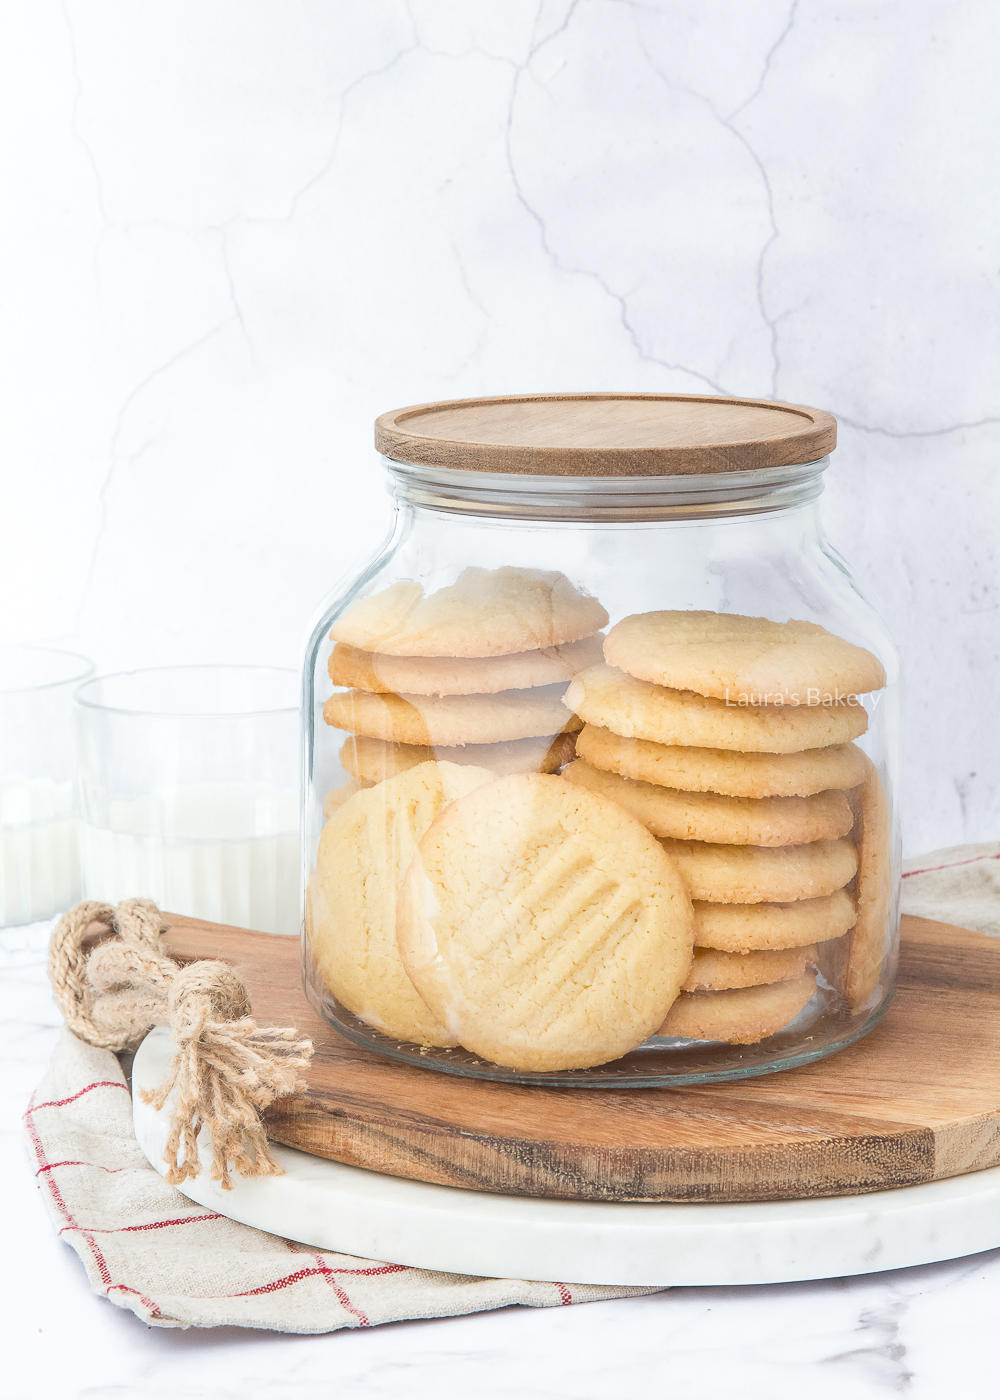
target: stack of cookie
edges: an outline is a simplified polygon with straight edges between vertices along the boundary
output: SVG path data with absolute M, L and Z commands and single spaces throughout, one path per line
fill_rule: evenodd
M 676 863 L 639 821 L 610 799 L 575 788 L 558 776 L 530 773 L 500 777 L 488 770 L 431 760 L 349 798 L 324 826 L 307 909 L 310 951 L 319 977 L 345 1007 L 386 1034 L 425 1045 L 461 1046 L 495 1063 L 530 1072 L 583 1068 L 615 1060 L 655 1034 L 677 997 L 692 960 L 695 914 Z
M 578 592 L 562 574 L 506 566 L 495 570 L 467 568 L 454 584 L 425 596 L 421 585 L 404 581 L 350 606 L 333 626 L 329 673 L 336 685 L 348 687 L 325 702 L 325 722 L 348 733 L 339 755 L 349 781 L 326 796 L 326 821 L 306 902 L 311 953 L 323 982 L 347 1009 L 387 1034 L 426 1045 L 457 1045 L 454 1031 L 422 1001 L 401 965 L 396 940 L 396 894 L 420 840 L 443 807 L 504 774 L 551 773 L 573 758 L 575 735 L 583 723 L 562 704 L 567 681 L 601 657 L 606 610 L 594 599 Z
M 330 801 L 306 908 L 310 947 L 320 979 L 348 1010 L 389 1035 L 425 1045 L 459 1046 L 512 1069 L 545 1072 L 608 1063 L 651 1036 L 754 1044 L 790 1024 L 815 994 L 818 964 L 855 1009 L 864 1009 L 879 981 L 888 917 L 888 820 L 884 795 L 870 760 L 853 742 L 868 726 L 859 695 L 885 684 L 877 659 L 814 625 L 708 613 L 651 613 L 625 618 L 601 641 L 605 610 L 557 574 L 510 568 L 466 570 L 455 584 L 428 595 L 404 582 L 352 606 L 335 625 L 329 675 L 348 689 L 327 701 L 324 717 L 349 735 L 340 754 L 351 779 Z
M 596 600 L 578 592 L 562 574 L 512 567 L 493 569 L 466 568 L 455 583 L 425 596 L 421 585 L 404 581 L 350 606 L 333 627 L 329 674 L 335 685 L 350 688 L 329 698 L 324 708 L 324 720 L 349 735 L 341 750 L 341 765 L 358 785 L 380 782 L 432 758 L 489 769 L 496 774 L 555 771 L 573 756 L 573 735 L 581 723 L 562 703 L 566 682 L 599 659 L 607 613 Z
M 884 686 L 885 675 L 876 657 L 814 625 L 702 612 L 654 612 L 628 617 L 609 631 L 604 661 L 575 678 L 565 701 L 586 723 L 576 742 L 579 756 L 562 774 L 573 784 L 612 799 L 640 820 L 676 861 L 693 900 L 696 919 L 694 963 L 660 1031 L 663 1035 L 751 1044 L 787 1026 L 815 992 L 817 948 L 852 933 L 837 975 L 851 1006 L 862 1009 L 877 985 L 888 914 L 888 833 L 884 794 L 869 759 L 851 742 L 867 730 L 867 715 L 857 696 Z

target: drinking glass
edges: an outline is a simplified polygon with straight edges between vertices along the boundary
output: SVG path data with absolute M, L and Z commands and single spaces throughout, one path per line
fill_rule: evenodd
M 278 668 L 211 665 L 147 669 L 94 678 L 77 690 L 78 776 L 81 816 L 81 865 L 84 896 L 112 902 L 143 895 L 170 912 L 272 933 L 299 933 L 299 705 L 297 672 Z
M 79 896 L 77 828 L 73 799 L 74 755 L 72 700 L 74 688 L 94 670 L 93 663 L 83 656 L 60 650 L 22 646 L 0 646 L 0 925 L 20 925 L 44 919 L 73 905 Z

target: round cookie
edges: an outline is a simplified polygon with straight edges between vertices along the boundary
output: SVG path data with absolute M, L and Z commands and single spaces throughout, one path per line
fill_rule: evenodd
M 379 693 L 399 693 L 442 696 L 449 695 L 484 694 L 567 682 L 582 670 L 602 659 L 603 636 L 599 633 L 580 641 L 497 657 L 397 657 L 363 651 L 346 643 L 337 643 L 328 659 L 328 673 L 334 684 Z
M 662 745 L 784 754 L 842 744 L 864 733 L 869 720 L 861 704 L 755 706 L 735 704 L 687 691 L 668 689 L 633 677 L 609 665 L 599 664 L 577 675 L 565 693 L 565 703 L 586 722 L 628 737 L 652 740 Z
M 561 703 L 561 685 L 483 695 L 434 697 L 376 694 L 355 690 L 338 693 L 326 701 L 322 714 L 327 724 L 353 733 L 392 742 L 420 745 L 448 746 L 497 743 L 578 730 L 582 722 Z
M 754 1044 L 784 1028 L 803 1010 L 815 993 L 816 979 L 813 973 L 768 985 L 713 992 L 682 993 L 671 1008 L 659 1032 L 664 1037 L 720 1041 L 731 1044 Z
M 853 812 L 845 793 L 836 790 L 819 793 L 811 797 L 737 798 L 714 793 L 688 792 L 637 781 L 595 768 L 578 758 L 561 774 L 565 779 L 617 801 L 657 836 L 735 845 L 782 846 L 832 839 L 848 834 L 854 822 Z
M 356 793 L 338 808 L 322 830 L 309 902 L 309 945 L 321 980 L 347 1009 L 388 1035 L 422 1044 L 448 1046 L 457 1043 L 424 1004 L 403 970 L 396 946 L 396 893 L 419 841 L 443 806 L 496 777 L 491 771 L 429 761 L 385 782 Z
M 784 903 L 724 904 L 696 900 L 694 904 L 696 924 L 695 946 L 742 954 L 755 950 L 787 949 L 839 939 L 856 923 L 857 916 L 852 899 L 844 888 L 829 895 Z
M 845 838 L 777 848 L 717 844 L 667 839 L 660 840 L 665 851 L 677 861 L 692 900 L 729 904 L 784 903 L 829 895 L 840 889 L 852 879 L 857 869 L 857 858 L 853 844 Z
M 491 657 L 562 645 L 590 635 L 606 625 L 609 615 L 596 599 L 580 593 L 561 572 L 506 566 L 495 569 L 467 567 L 454 583 L 425 596 L 421 583 L 402 581 L 349 605 L 331 629 L 330 638 L 370 652 L 413 657 Z
M 858 867 L 855 891 L 857 918 L 851 937 L 844 987 L 848 1002 L 855 1011 L 863 1011 L 878 985 L 887 946 L 893 892 L 890 813 L 885 793 L 874 765 L 870 765 L 869 777 L 855 794 L 858 858 Z
M 731 989 L 769 984 L 801 977 L 814 962 L 817 950 L 815 945 L 781 950 L 766 950 L 743 953 L 724 952 L 696 947 L 692 967 L 681 986 L 684 992 Z
M 325 819 L 329 819 L 351 796 L 374 785 L 372 781 L 357 778 L 353 778 L 346 783 L 327 792 L 323 802 L 323 814 Z
M 862 782 L 867 772 L 868 759 L 858 747 L 850 742 L 793 753 L 774 754 L 763 752 L 746 753 L 729 750 L 670 746 L 643 739 L 624 737 L 588 722 L 578 736 L 577 754 L 593 766 L 632 779 L 688 791 L 710 791 L 738 797 L 808 796 L 823 791 L 851 788 Z
M 547 775 L 514 775 L 481 788 L 445 809 L 423 838 L 399 894 L 397 940 L 403 964 L 422 998 L 461 1044 L 483 1058 L 521 1071 L 547 1072 L 608 1063 L 638 1046 L 660 1025 L 692 963 L 693 913 L 677 869 L 642 825 L 614 803 Z
M 859 694 L 882 688 L 886 682 L 885 671 L 873 653 L 848 642 L 816 624 L 798 620 L 778 623 L 770 619 L 707 611 L 658 611 L 628 616 L 611 629 L 604 646 L 607 661 L 634 676 L 658 685 L 736 701 L 745 696 L 749 704 L 823 705 L 826 698 Z
M 495 744 L 471 744 L 464 746 L 432 746 L 393 743 L 358 735 L 350 735 L 341 748 L 339 758 L 344 770 L 360 779 L 379 781 L 410 769 L 419 763 L 434 760 L 470 765 L 488 769 L 498 776 L 522 772 L 554 772 L 575 756 L 575 734 L 565 733 L 554 737 L 547 735 Z

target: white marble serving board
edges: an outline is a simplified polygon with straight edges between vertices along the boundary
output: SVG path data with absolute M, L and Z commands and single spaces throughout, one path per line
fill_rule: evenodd
M 400 1179 L 349 1166 L 276 1145 L 273 1151 L 286 1172 L 284 1176 L 238 1181 L 226 1192 L 209 1178 L 210 1140 L 204 1132 L 200 1144 L 203 1172 L 184 1186 L 185 1196 L 240 1222 L 299 1242 L 375 1260 L 472 1275 L 615 1285 L 758 1285 L 864 1274 L 965 1256 L 1000 1246 L 1000 1167 L 940 1182 L 859 1196 L 753 1204 L 628 1204 L 566 1201 L 489 1194 Z M 158 1113 L 137 1092 L 163 1082 L 172 1049 L 169 1032 L 158 1028 L 143 1041 L 133 1065 L 134 1122 L 138 1142 L 151 1164 L 163 1173 L 170 1105 Z

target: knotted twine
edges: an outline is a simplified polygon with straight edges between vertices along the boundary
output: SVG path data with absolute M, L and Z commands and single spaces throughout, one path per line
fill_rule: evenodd
M 244 986 L 226 962 L 203 959 L 181 966 L 170 958 L 161 939 L 166 927 L 156 904 L 144 899 L 129 899 L 114 907 L 94 900 L 78 904 L 61 919 L 50 941 L 49 974 L 55 997 L 69 1030 L 92 1047 L 117 1051 L 135 1049 L 152 1026 L 169 1026 L 176 1047 L 166 1080 L 154 1091 L 143 1091 L 143 1100 L 161 1110 L 174 1089 L 177 1093 L 165 1155 L 168 1182 L 177 1186 L 200 1173 L 197 1139 L 202 1126 L 209 1128 L 213 1145 L 212 1178 L 232 1190 L 231 1169 L 240 1176 L 257 1177 L 283 1174 L 269 1149 L 261 1114 L 273 1100 L 306 1087 L 299 1075 L 312 1054 L 312 1044 L 293 1028 L 257 1027 Z M 115 935 L 88 952 L 83 945 L 88 935 L 103 930 Z

